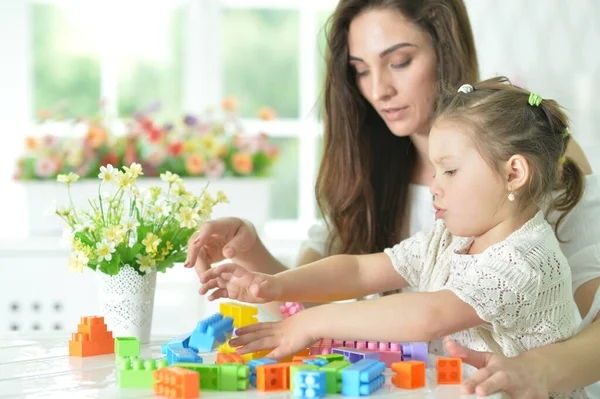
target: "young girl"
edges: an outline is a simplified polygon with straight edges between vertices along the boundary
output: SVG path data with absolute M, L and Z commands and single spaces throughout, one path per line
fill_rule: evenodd
M 509 84 L 505 78 L 495 78 L 472 86 L 466 85 L 440 103 L 429 137 L 429 158 L 436 171 L 431 189 L 438 219 L 432 231 L 420 233 L 378 254 L 333 256 L 303 267 L 272 275 L 250 272 L 232 262 L 206 271 L 201 277 L 203 294 L 215 288 L 209 299 L 230 298 L 246 302 L 292 301 L 323 302 L 362 297 L 369 294 L 412 286 L 422 292 L 404 293 L 368 301 L 326 305 L 308 309 L 280 322 L 258 324 L 237 330 L 238 337 L 230 342 L 241 353 L 273 348 L 270 357 L 277 358 L 295 353 L 323 337 L 351 340 L 399 341 L 428 341 L 451 335 L 459 342 L 473 349 L 497 352 L 510 356 L 571 337 L 576 328 L 570 270 L 555 234 L 562 219 L 578 202 L 583 192 L 582 174 L 576 165 L 564 155 L 568 138 L 567 119 L 557 103 Z M 542 208 L 564 212 L 554 229 L 545 219 Z M 551 196 L 556 189 L 563 191 L 557 196 Z

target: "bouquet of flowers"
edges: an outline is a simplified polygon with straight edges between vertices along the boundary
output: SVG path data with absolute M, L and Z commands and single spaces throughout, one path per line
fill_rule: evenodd
M 68 269 L 73 272 L 82 272 L 85 266 L 109 275 L 116 275 L 125 265 L 129 265 L 142 275 L 154 270 L 164 272 L 174 264 L 185 260 L 188 240 L 200 225 L 211 216 L 213 207 L 220 203 L 228 202 L 226 195 L 219 190 L 215 198 L 205 189 L 198 196 L 186 190 L 182 178 L 168 171 L 160 175 L 165 187 L 154 186 L 142 191 L 136 184 L 136 179 L 144 174 L 141 164 L 134 163 L 119 170 L 110 165 L 102 166 L 98 176 L 100 180 L 97 197 L 88 199 L 89 208 L 83 209 L 75 209 L 70 193 L 71 186 L 80 178 L 76 173 L 62 174 L 57 177 L 58 181 L 66 184 L 70 200 L 70 206 L 56 209 L 56 214 L 66 222 L 66 232 L 72 248 L 68 261 Z
M 269 175 L 270 169 L 278 157 L 279 150 L 264 133 L 247 134 L 235 111 L 236 105 L 235 99 L 229 98 L 222 102 L 221 108 L 209 110 L 200 115 L 189 114 L 174 122 L 160 123 L 152 117 L 159 107 L 154 105 L 123 120 L 125 124 L 107 120 L 103 112 L 91 118 L 80 118 L 71 122 L 53 123 L 48 120 L 38 126 L 45 133 L 27 137 L 25 141 L 25 151 L 18 160 L 15 178 L 21 180 L 37 180 L 54 179 L 60 174 L 76 173 L 83 178 L 93 178 L 100 166 L 112 165 L 118 168 L 136 163 L 143 165 L 146 177 L 155 177 L 167 171 L 186 177 L 207 177 L 213 179 L 223 177 L 264 177 Z M 264 107 L 258 111 L 258 117 L 266 121 L 274 119 L 275 113 L 272 109 Z M 63 130 L 60 134 L 52 133 L 52 126 L 62 126 Z

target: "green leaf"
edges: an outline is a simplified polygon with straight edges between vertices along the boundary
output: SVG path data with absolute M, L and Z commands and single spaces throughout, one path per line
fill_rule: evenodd
M 121 258 L 118 252 L 114 252 L 111 259 L 108 263 L 105 259 L 100 264 L 100 270 L 104 273 L 113 276 L 117 274 L 118 274 L 119 270 L 120 270 Z
M 77 232 L 79 233 L 75 233 L 75 238 L 79 239 L 81 242 L 91 247 L 95 247 L 94 243 L 86 234 L 82 232 Z

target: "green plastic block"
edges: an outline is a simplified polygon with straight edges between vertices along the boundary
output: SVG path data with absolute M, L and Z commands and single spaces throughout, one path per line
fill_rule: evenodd
M 180 367 L 198 372 L 200 375 L 200 389 L 210 391 L 218 391 L 220 382 L 221 372 L 221 365 L 211 364 L 188 363 L 184 362 L 180 362 L 178 363 L 174 363 L 170 366 L 175 367 Z
M 320 368 L 320 370 L 326 372 L 326 392 L 330 394 L 342 393 L 342 370 L 347 367 L 351 365 L 351 363 L 342 359 L 341 361 L 334 361 Z
M 219 382 L 219 391 L 240 391 L 248 389 L 249 382 L 248 378 L 250 371 L 249 366 L 242 364 L 229 363 L 220 365 L 221 367 L 221 374 Z
M 136 358 L 131 359 L 123 359 L 119 373 L 119 387 L 124 388 L 152 388 L 154 381 L 152 374 L 154 370 L 168 366 L 168 363 L 166 359 L 147 359 L 147 360 Z
M 114 340 L 114 352 L 116 356 L 124 357 L 129 356 L 140 356 L 140 342 L 138 338 L 134 337 L 116 337 Z
M 290 392 L 294 392 L 296 385 L 294 379 L 297 372 L 302 370 L 306 371 L 313 370 L 319 370 L 319 367 L 315 365 L 305 364 L 297 364 L 299 365 L 294 365 L 290 366 Z
M 319 355 L 315 357 L 326 360 L 330 363 L 336 361 L 344 361 L 345 359 L 344 355 L 342 354 L 326 354 L 322 355 Z

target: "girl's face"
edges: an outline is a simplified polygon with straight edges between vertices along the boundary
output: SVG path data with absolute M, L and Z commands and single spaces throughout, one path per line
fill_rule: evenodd
M 353 19 L 349 27 L 348 43 L 349 49 L 349 62 L 356 72 L 358 89 L 383 119 L 395 136 L 406 136 L 416 133 L 425 133 L 429 131 L 437 81 L 436 55 L 428 34 L 405 18 L 400 12 L 390 9 L 375 9 L 364 12 Z
M 436 217 L 443 219 L 448 230 L 455 235 L 465 237 L 479 237 L 508 218 L 511 212 L 507 202 L 508 191 L 506 182 L 490 166 L 483 158 L 466 132 L 465 128 L 453 123 L 436 122 L 431 130 L 429 138 L 429 158 L 435 169 L 435 175 L 431 187 L 431 191 L 434 196 L 434 206 L 436 210 Z

